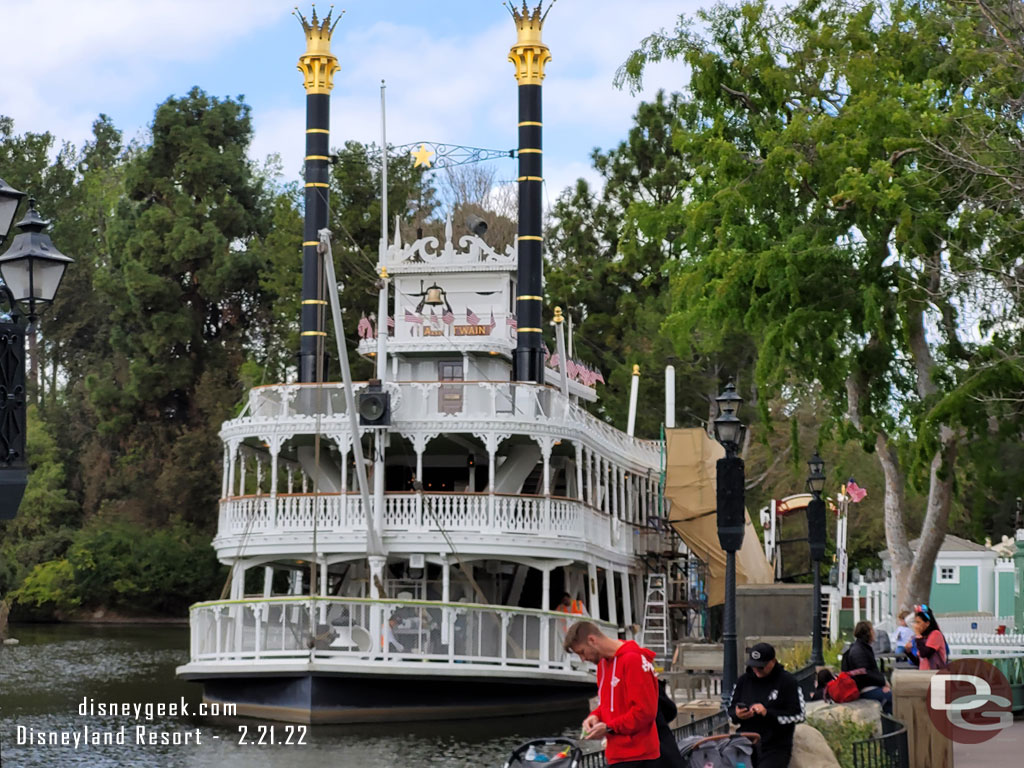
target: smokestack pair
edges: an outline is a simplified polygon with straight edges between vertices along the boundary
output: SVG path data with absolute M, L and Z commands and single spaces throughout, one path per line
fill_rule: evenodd
M 544 366 L 542 331 L 543 288 L 542 178 L 542 83 L 545 65 L 552 57 L 540 38 L 547 11 L 543 12 L 539 3 L 531 13 L 524 1 L 521 9 L 509 7 L 517 29 L 517 43 L 510 49 L 509 59 L 515 66 L 515 76 L 518 83 L 519 187 L 518 237 L 517 344 L 513 359 L 513 380 L 544 383 Z M 319 277 L 318 231 L 327 226 L 329 167 L 329 100 L 334 74 L 340 67 L 330 51 L 330 39 L 337 22 L 331 23 L 331 12 L 320 22 L 314 9 L 310 22 L 297 13 L 306 35 L 307 49 L 297 65 L 303 73 L 307 99 L 302 301 L 299 382 L 315 382 L 322 374 L 317 351 L 324 332 L 324 299 Z

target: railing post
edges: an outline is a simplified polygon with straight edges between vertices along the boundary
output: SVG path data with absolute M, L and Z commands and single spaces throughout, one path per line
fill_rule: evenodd
M 508 637 L 509 625 L 509 615 L 505 612 L 501 612 L 500 622 L 501 632 L 501 636 L 500 641 L 501 645 L 500 652 L 501 666 L 507 666 Z

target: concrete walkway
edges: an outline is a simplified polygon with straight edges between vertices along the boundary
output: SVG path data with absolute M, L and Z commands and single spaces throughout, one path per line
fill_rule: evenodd
M 1001 732 L 994 738 L 981 744 L 973 745 L 954 745 L 954 764 L 960 768 L 966 768 L 975 766 L 984 767 L 1020 766 L 1024 760 L 1024 720 L 1017 718 L 1011 727 Z

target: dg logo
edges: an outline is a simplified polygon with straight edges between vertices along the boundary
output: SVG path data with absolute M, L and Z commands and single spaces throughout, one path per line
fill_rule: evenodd
M 928 703 L 929 714 L 935 727 L 952 741 L 963 744 L 978 744 L 993 738 L 1013 723 L 1011 685 L 1000 670 L 984 660 L 960 659 L 951 662 L 948 668 L 938 671 L 930 681 Z

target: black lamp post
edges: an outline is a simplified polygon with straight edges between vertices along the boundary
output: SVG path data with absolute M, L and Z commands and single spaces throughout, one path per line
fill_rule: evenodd
M 826 508 L 821 496 L 825 481 L 824 463 L 816 451 L 808 462 L 809 472 L 807 487 L 814 498 L 807 505 L 808 538 L 814 579 L 812 621 L 812 646 L 810 663 L 819 666 L 824 665 L 822 645 L 821 598 L 821 563 L 824 558 L 826 538 Z
M 743 399 L 737 395 L 734 384 L 730 381 L 721 395 L 717 399 L 719 415 L 714 421 L 715 436 L 725 449 L 725 457 L 718 460 L 716 468 L 717 482 L 717 528 L 720 545 L 726 553 L 726 575 L 723 624 L 723 679 L 722 688 L 723 704 L 728 701 L 737 678 L 738 659 L 736 629 L 736 587 L 735 554 L 742 546 L 744 534 L 744 462 L 738 455 L 743 426 L 736 413 Z
M 11 247 L 0 259 L 0 276 L 3 280 L 2 293 L 9 303 L 11 322 L 0 323 L 0 519 L 12 519 L 16 514 L 27 483 L 28 467 L 25 448 L 26 430 L 25 339 L 27 328 L 37 317 L 41 307 L 52 303 L 66 268 L 73 260 L 58 250 L 45 230 L 48 225 L 35 210 L 35 201 L 30 199 L 28 212 L 17 226 L 22 230 L 13 240 Z M 19 204 L 24 195 L 0 180 L 0 242 L 6 239 Z

